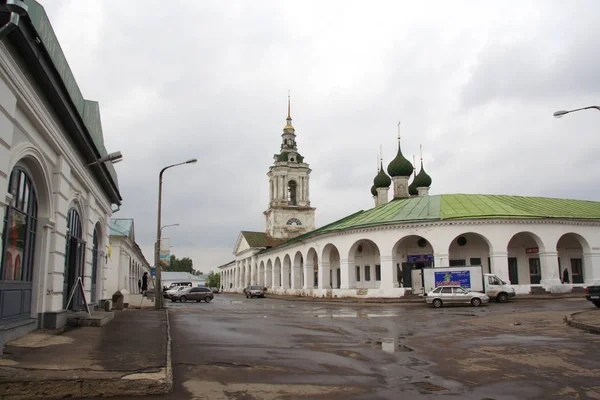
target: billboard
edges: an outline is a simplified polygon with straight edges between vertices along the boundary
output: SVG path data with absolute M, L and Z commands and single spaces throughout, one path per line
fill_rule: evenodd
M 459 285 L 464 288 L 471 288 L 470 273 L 469 269 L 464 271 L 454 271 L 438 272 L 434 272 L 434 277 L 435 283 L 434 287 L 441 286 L 455 286 Z

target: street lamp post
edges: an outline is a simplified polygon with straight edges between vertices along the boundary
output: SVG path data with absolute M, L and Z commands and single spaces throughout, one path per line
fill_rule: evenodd
M 589 107 L 585 107 L 577 109 L 566 111 L 568 110 L 563 110 L 557 111 L 553 114 L 555 118 L 560 118 L 569 113 L 570 113 L 583 110 L 591 109 L 595 109 L 599 111 L 600 111 L 600 106 L 587 106 Z
M 158 198 L 157 235 L 155 253 L 156 282 L 155 287 L 155 309 L 162 309 L 162 286 L 161 275 L 160 254 L 161 232 L 162 231 L 161 224 L 162 187 L 162 178 L 163 174 L 167 169 L 185 164 L 196 163 L 198 159 L 191 159 L 184 162 L 167 166 L 162 169 L 159 174 L 159 189 Z

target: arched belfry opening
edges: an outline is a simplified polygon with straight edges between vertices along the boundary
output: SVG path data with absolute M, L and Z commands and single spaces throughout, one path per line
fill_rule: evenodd
M 295 181 L 291 180 L 288 183 L 288 205 L 296 206 L 297 204 L 297 185 Z

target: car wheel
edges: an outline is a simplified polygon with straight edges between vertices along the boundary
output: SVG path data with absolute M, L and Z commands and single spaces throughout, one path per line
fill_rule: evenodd
M 600 301 L 596 301 L 592 303 L 595 305 L 595 306 L 600 308 Z
M 497 297 L 497 301 L 500 303 L 504 303 L 508 301 L 508 295 L 505 293 L 499 293 Z
M 177 299 L 173 298 L 172 299 L 171 298 L 172 302 L 177 302 Z
M 480 299 L 476 297 L 471 300 L 471 305 L 475 307 L 477 307 L 481 305 L 481 299 Z
M 200 302 L 202 300 L 198 299 L 197 298 L 196 302 Z
M 442 305 L 443 304 L 441 299 L 434 299 L 432 303 L 433 307 L 438 308 L 440 308 Z
M 187 301 L 187 297 L 185 296 L 181 296 L 180 300 L 181 302 L 185 302 Z
M 205 302 L 208 303 L 212 300 L 212 297 L 208 296 L 206 297 L 205 298 Z

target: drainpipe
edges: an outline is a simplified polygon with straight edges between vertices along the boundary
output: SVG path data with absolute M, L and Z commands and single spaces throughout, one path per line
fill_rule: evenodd
M 0 29 L 0 41 L 5 37 L 17 27 L 21 16 L 27 15 L 28 7 L 24 2 L 20 0 L 7 0 L 6 4 L 6 8 L 10 11 L 10 18 L 9 22 Z

